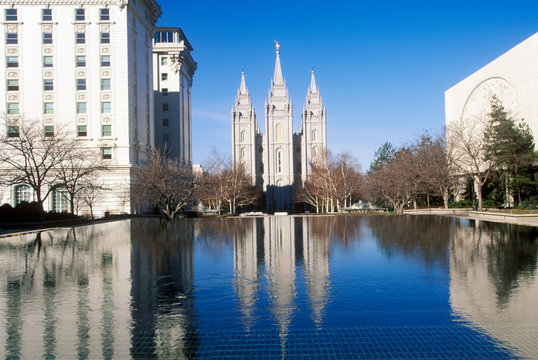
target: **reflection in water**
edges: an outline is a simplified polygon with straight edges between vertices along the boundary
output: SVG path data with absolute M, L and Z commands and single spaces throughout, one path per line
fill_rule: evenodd
M 190 359 L 211 355 L 212 343 L 224 330 L 243 341 L 266 341 L 274 358 L 292 356 L 298 329 L 314 329 L 316 337 L 336 327 L 439 324 L 450 329 L 468 324 L 515 350 L 515 354 L 533 358 L 538 352 L 538 284 L 537 273 L 538 249 L 536 229 L 439 217 L 380 216 L 366 217 L 330 216 L 296 217 L 271 216 L 245 219 L 185 219 L 170 225 L 151 219 L 129 220 L 10 238 L 0 240 L 0 358 L 167 358 Z M 418 302 L 429 309 L 407 309 Z M 533 330 L 516 333 L 515 327 Z
M 194 323 L 194 304 L 193 233 L 193 225 L 191 221 L 161 224 L 148 220 L 134 223 L 132 233 L 131 275 L 132 279 L 132 312 L 133 326 L 131 338 L 131 358 L 195 358 L 198 345 L 197 332 Z
M 536 304 L 538 297 L 537 259 L 538 255 L 538 232 L 536 228 L 503 224 L 495 224 L 486 222 L 470 221 L 468 226 L 455 226 L 451 228 L 450 259 L 450 302 L 456 316 L 473 326 L 477 326 L 493 337 L 516 350 L 516 354 L 528 358 L 536 358 L 538 351 L 538 308 Z

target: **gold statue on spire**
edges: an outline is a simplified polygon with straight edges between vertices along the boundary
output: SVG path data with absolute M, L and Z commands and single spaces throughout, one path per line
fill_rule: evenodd
M 280 45 L 278 41 L 276 40 L 274 40 L 277 53 L 279 52 Z

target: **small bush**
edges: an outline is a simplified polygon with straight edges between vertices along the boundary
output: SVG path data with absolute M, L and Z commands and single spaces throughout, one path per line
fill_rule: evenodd
M 464 199 L 457 202 L 452 202 L 454 203 L 449 204 L 449 208 L 471 208 L 473 205 L 471 200 L 467 199 Z

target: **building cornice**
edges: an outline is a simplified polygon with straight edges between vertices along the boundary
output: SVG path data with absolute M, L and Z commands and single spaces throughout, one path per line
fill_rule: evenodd
M 0 5 L 16 6 L 19 5 L 41 5 L 45 6 L 56 5 L 77 5 L 81 6 L 88 5 L 115 5 L 122 9 L 129 4 L 129 0 L 0 0 Z M 155 0 L 142 0 L 152 14 L 151 18 L 156 23 L 157 19 L 161 16 L 162 12 L 161 8 Z

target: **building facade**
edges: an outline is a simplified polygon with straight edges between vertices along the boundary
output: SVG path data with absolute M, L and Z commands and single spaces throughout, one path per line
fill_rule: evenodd
M 326 130 L 326 110 L 317 87 L 313 69 L 305 104 L 303 108 L 301 130 L 297 133 L 293 133 L 293 108 L 282 72 L 279 54 L 279 46 L 277 42 L 275 67 L 268 97 L 265 104 L 265 133 L 261 132 L 257 123 L 255 111 L 243 71 L 241 82 L 232 112 L 232 157 L 235 168 L 241 167 L 250 178 L 253 185 L 257 186 L 264 191 L 266 200 L 266 210 L 270 211 L 289 210 L 293 209 L 295 188 L 302 185 L 312 171 L 312 167 L 325 161 L 325 150 L 327 145 Z
M 452 87 L 445 92 L 445 117 L 447 125 L 461 120 L 466 121 L 476 121 L 488 115 L 491 110 L 491 101 L 494 95 L 509 113 L 516 119 L 524 119 L 529 126 L 534 136 L 538 135 L 538 83 L 538 68 L 532 61 L 538 57 L 538 33 L 536 33 Z
M 103 174 L 99 180 L 104 187 L 115 190 L 106 192 L 96 206 L 96 213 L 130 213 L 135 211 L 130 195 L 133 168 L 142 165 L 147 150 L 164 145 L 166 139 L 189 164 L 191 158 L 190 121 L 190 86 L 196 65 L 188 53 L 193 49 L 179 29 L 167 29 L 166 33 L 171 32 L 173 41 L 168 48 L 156 40 L 157 53 L 153 52 L 155 26 L 162 10 L 155 0 L 120 1 L 116 0 L 0 0 L 0 15 L 2 19 L 1 53 L 0 72 L 5 75 L 6 81 L 0 83 L 0 114 L 11 123 L 24 120 L 40 121 L 46 131 L 62 126 L 89 148 L 98 149 L 104 163 L 110 170 Z M 157 98 L 159 107 L 164 105 L 161 99 L 166 86 L 160 81 L 154 81 L 154 74 L 165 73 L 162 66 L 157 67 L 154 58 L 162 62 L 165 57 L 169 58 L 172 73 L 169 87 L 175 94 L 169 97 L 169 134 L 164 128 L 163 115 L 153 107 Z M 35 201 L 33 190 L 23 184 L 1 189 L 1 203 L 8 203 L 14 206 L 23 201 Z M 45 210 L 68 211 L 67 201 L 60 193 L 62 188 L 58 187 L 44 203 Z M 178 144 L 184 144 L 182 151 Z
M 169 150 L 171 156 L 186 164 L 192 164 L 192 125 L 191 92 L 193 77 L 198 66 L 191 55 L 193 48 L 180 28 L 171 28 L 157 27 L 153 47 L 153 75 L 155 118 L 155 144 L 157 148 Z

